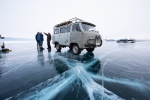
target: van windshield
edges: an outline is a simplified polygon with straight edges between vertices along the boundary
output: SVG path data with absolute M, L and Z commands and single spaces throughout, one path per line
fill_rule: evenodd
M 81 23 L 84 31 L 96 31 L 95 25 L 90 23 L 84 22 Z

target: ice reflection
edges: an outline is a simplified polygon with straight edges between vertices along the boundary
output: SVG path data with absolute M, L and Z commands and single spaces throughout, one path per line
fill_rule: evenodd
M 4 53 L 0 51 L 0 77 L 2 77 L 2 76 L 4 72 L 3 73 L 4 66 L 3 66 L 5 63 L 6 58 L 7 59 L 6 53 Z
M 2 68 L 0 66 L 0 78 L 2 74 Z
M 38 51 L 38 55 L 37 56 L 39 63 L 43 66 L 44 66 L 44 62 L 45 58 L 42 51 Z
M 47 48 L 49 53 L 50 51 L 51 53 L 51 46 L 50 44 L 50 48 Z
M 0 66 L 0 78 L 2 74 L 2 67 Z M 1 59 L 1 51 L 0 53 L 0 61 Z M 1 66 L 3 64 L 0 63 Z
M 15 96 L 8 98 L 8 100 L 16 99 L 31 100 L 35 99 L 42 100 L 60 100 L 58 99 L 65 100 L 70 100 L 70 97 L 71 97 L 72 100 L 80 99 L 81 100 L 118 100 L 122 99 L 115 94 L 108 90 L 102 86 L 96 83 L 90 75 L 89 73 L 93 73 L 95 74 L 100 71 L 101 64 L 100 60 L 96 58 L 94 58 L 94 54 L 92 53 L 87 52 L 86 54 L 80 55 L 73 55 L 72 52 L 68 51 L 69 52 L 60 53 L 62 52 L 56 52 L 53 58 L 54 58 L 54 66 L 58 73 L 60 73 L 60 74 L 36 86 L 35 86 L 28 90 L 24 91 L 20 93 Z M 81 94 L 79 93 L 80 91 L 81 93 Z M 41 55 L 43 54 L 38 54 Z M 69 95 L 71 96 L 67 96 L 68 95 Z
M 70 51 L 68 51 L 63 53 L 59 52 L 56 52 L 55 54 L 54 61 L 54 65 L 56 69 L 58 72 L 59 73 L 63 73 L 63 72 L 68 70 L 69 69 L 74 67 L 80 64 L 82 64 L 85 69 L 89 72 L 97 73 L 100 69 L 101 65 L 101 64 L 100 60 L 99 60 L 95 58 L 94 59 L 94 54 L 90 52 L 85 53 L 87 54 L 79 55 L 75 55 Z M 92 64 L 90 63 L 91 61 L 92 63 Z
M 1 58 L 1 50 L 0 52 L 0 60 Z

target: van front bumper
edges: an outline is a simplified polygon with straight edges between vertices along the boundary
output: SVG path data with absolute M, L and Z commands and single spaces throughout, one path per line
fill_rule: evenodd
M 98 36 L 96 36 L 95 39 L 89 39 L 87 40 L 87 44 L 83 45 L 87 48 L 100 47 L 102 45 L 102 41 L 100 37 Z

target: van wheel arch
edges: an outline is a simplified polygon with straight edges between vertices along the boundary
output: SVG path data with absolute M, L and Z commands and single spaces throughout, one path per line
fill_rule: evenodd
M 61 51 L 61 47 L 59 43 L 57 42 L 55 42 L 55 47 L 57 51 Z
M 81 53 L 82 49 L 80 49 L 77 43 L 71 43 L 69 47 L 73 52 L 75 55 L 79 55 Z
M 72 46 L 77 43 L 70 43 L 69 48 L 71 50 L 72 50 Z

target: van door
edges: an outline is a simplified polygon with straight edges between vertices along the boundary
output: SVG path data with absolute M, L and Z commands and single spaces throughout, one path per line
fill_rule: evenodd
M 70 36 L 70 43 L 77 43 L 80 48 L 84 48 L 82 46 L 83 42 L 82 44 L 82 37 L 83 39 L 81 28 L 79 24 L 73 24 L 72 26 L 72 30 Z
M 66 27 L 66 31 L 64 35 L 64 45 L 69 46 L 70 42 L 70 30 L 71 32 L 70 28 L 71 30 L 71 25 L 67 25 Z
M 61 45 L 65 45 L 66 35 L 66 26 L 62 26 L 61 28 L 60 26 L 60 30 L 59 41 Z
M 60 43 L 59 39 L 60 41 L 60 35 L 59 28 L 55 28 L 54 31 L 54 37 L 52 37 L 53 41 L 56 42 Z
M 69 46 L 70 42 L 70 26 L 68 25 L 69 26 L 64 26 L 60 28 L 60 35 L 61 45 L 68 46 Z

